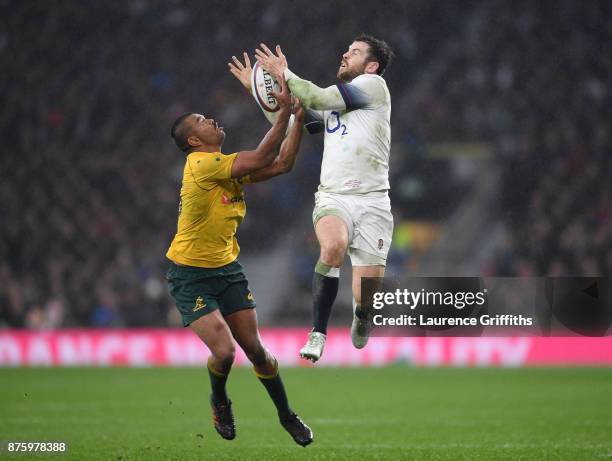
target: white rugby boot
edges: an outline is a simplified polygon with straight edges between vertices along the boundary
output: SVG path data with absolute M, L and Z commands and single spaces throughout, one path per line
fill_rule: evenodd
M 363 319 L 356 316 L 356 307 L 354 304 L 353 309 L 353 318 L 351 328 L 351 335 L 352 343 L 355 348 L 360 349 L 364 348 L 368 342 L 370 333 L 372 328 L 372 322 L 371 315 L 366 314 Z
M 308 339 L 306 343 L 300 351 L 300 356 L 305 359 L 311 360 L 313 363 L 320 359 L 323 353 L 324 348 L 326 339 L 326 335 L 319 332 L 311 331 L 309 334 Z

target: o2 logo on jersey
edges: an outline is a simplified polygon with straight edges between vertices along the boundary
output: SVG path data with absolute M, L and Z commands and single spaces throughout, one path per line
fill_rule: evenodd
M 327 118 L 326 123 L 326 131 L 329 133 L 333 133 L 340 129 L 342 129 L 341 134 L 343 136 L 347 134 L 348 134 L 347 128 L 345 124 L 341 123 L 340 118 L 340 114 L 336 111 L 332 111 L 329 117 Z M 336 125 L 332 128 L 330 128 L 330 119 L 335 116 L 336 120 Z

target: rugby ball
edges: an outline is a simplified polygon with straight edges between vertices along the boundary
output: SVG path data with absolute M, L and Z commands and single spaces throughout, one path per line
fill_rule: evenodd
M 281 88 L 278 82 L 263 67 L 259 61 L 256 61 L 253 67 L 251 78 L 251 87 L 253 96 L 261 109 L 267 112 L 275 112 L 279 110 L 279 106 L 276 100 L 272 95 L 271 92 L 280 92 Z

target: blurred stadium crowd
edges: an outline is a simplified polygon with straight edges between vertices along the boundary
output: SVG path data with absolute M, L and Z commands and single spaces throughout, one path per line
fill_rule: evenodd
M 32 327 L 172 325 L 164 275 L 167 264 L 164 254 L 174 232 L 183 159 L 170 140 L 169 128 L 175 117 L 186 111 L 200 111 L 217 119 L 227 130 L 226 152 L 253 148 L 268 126 L 251 99 L 226 69 L 230 56 L 253 50 L 260 41 L 282 45 L 292 70 L 322 85 L 332 84 L 339 59 L 353 37 L 364 30 L 387 40 L 398 53 L 386 76 L 392 94 L 394 151 L 415 152 L 428 142 L 489 142 L 504 170 L 498 216 L 511 230 L 511 237 L 490 256 L 482 275 L 610 275 L 612 268 L 612 162 L 610 12 L 606 2 L 527 2 L 473 1 L 466 4 L 392 1 L 379 4 L 360 2 L 270 2 L 262 10 L 255 1 L 205 2 L 132 0 L 105 2 L 1 2 L 0 11 L 4 19 L 0 32 L 0 84 L 3 96 L 0 117 L 3 151 L 0 161 L 0 325 Z M 318 180 L 320 140 L 306 140 L 293 174 L 247 189 L 249 212 L 238 237 L 245 252 L 266 252 L 289 233 L 297 246 L 314 244 L 307 215 Z M 421 195 L 418 213 L 398 190 L 392 194 L 396 223 L 442 207 L 440 193 L 453 193 L 443 172 L 429 171 L 438 193 Z M 392 186 L 419 163 L 417 155 L 408 162 L 401 158 L 392 162 Z M 313 260 L 296 261 L 296 272 L 308 281 Z

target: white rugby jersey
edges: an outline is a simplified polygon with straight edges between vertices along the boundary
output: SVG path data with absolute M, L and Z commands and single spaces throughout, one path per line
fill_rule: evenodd
M 322 115 L 324 122 L 324 149 L 321 170 L 319 191 L 349 194 L 362 194 L 380 191 L 385 191 L 389 189 L 390 125 L 391 101 L 386 83 L 382 77 L 372 74 L 362 74 L 349 83 L 337 85 L 345 105 L 344 109 L 322 111 Z
M 346 194 L 363 194 L 387 191 L 390 187 L 388 177 L 391 135 L 390 125 L 391 103 L 390 96 L 385 80 L 380 76 L 373 74 L 362 74 L 348 83 L 341 83 L 324 89 L 300 78 L 287 69 L 285 75 L 290 91 L 308 108 L 305 125 L 310 133 L 324 132 L 324 149 L 321 169 L 319 190 L 327 192 Z

